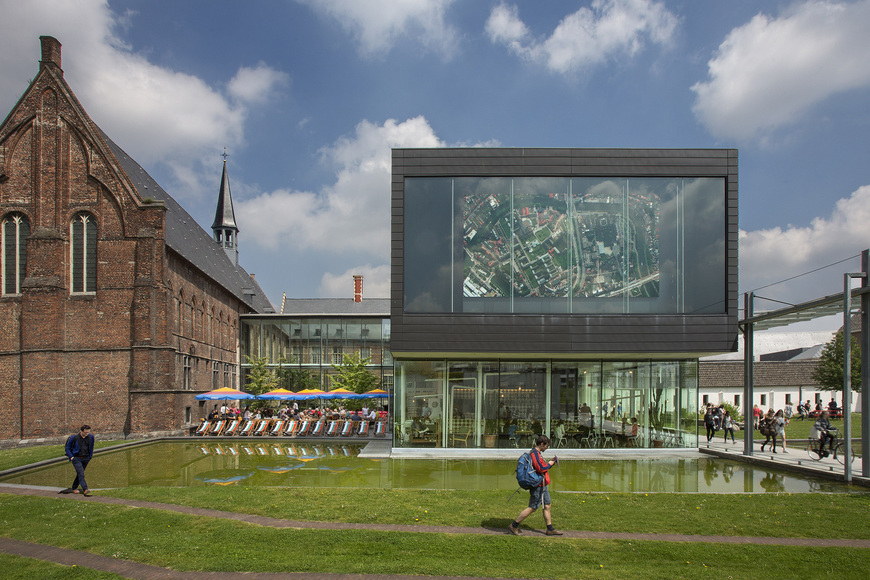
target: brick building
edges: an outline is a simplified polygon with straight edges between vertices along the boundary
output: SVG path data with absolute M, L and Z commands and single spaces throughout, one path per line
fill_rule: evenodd
M 237 386 L 239 362 L 239 314 L 274 312 L 255 280 L 238 265 L 238 239 L 225 163 L 212 237 L 132 159 L 93 123 L 63 78 L 60 44 L 55 38 L 41 37 L 42 53 L 38 74 L 0 127 L 0 224 L 2 228 L 2 293 L 0 300 L 0 395 L 6 419 L 0 423 L 0 441 L 47 438 L 68 434 L 86 422 L 102 435 L 176 431 L 197 420 L 200 412 L 193 396 L 219 386 Z

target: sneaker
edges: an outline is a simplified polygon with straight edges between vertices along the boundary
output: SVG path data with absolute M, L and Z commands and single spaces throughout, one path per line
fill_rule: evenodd
M 516 536 L 522 535 L 522 531 L 517 527 L 515 527 L 512 523 L 508 525 L 508 530 L 514 535 L 518 535 Z
M 548 536 L 560 536 L 564 534 L 562 533 L 564 532 L 553 529 L 554 530 L 548 530 L 544 533 Z

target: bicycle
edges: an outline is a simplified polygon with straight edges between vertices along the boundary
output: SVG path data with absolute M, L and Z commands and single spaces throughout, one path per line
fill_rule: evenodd
M 811 439 L 807 447 L 807 452 L 810 458 L 815 461 L 819 461 L 829 453 L 828 451 L 822 451 L 821 446 L 822 444 L 820 439 Z M 835 439 L 833 447 L 833 455 L 835 460 L 844 465 L 845 463 L 845 446 L 844 442 Z M 854 462 L 854 448 L 851 457 L 851 462 Z

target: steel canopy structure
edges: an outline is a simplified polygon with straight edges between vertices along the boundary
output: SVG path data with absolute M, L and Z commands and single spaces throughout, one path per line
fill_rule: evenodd
M 754 332 L 812 320 L 830 315 L 843 314 L 845 331 L 850 332 L 852 315 L 861 314 L 861 334 L 860 341 L 862 361 L 861 391 L 862 449 L 870 449 L 870 371 L 870 317 L 870 249 L 861 252 L 862 271 L 858 273 L 844 273 L 844 292 L 775 310 L 756 314 L 754 310 L 754 302 L 757 297 L 753 292 L 744 294 L 745 318 L 737 323 L 744 336 L 744 418 L 751 418 L 754 395 L 753 370 L 754 352 Z M 850 357 L 844 357 L 844 381 L 845 432 L 850 433 L 849 408 L 845 403 L 850 399 L 851 391 L 845 390 L 851 388 L 849 371 Z M 744 455 L 753 456 L 753 429 L 744 429 Z M 846 457 L 844 478 L 847 482 L 851 481 L 850 457 Z M 863 460 L 862 465 L 862 477 L 870 477 L 870 460 Z M 851 278 L 859 278 L 862 282 L 859 288 L 851 288 Z M 850 336 L 844 337 L 845 349 L 849 344 Z M 851 455 L 851 445 L 847 443 L 847 455 Z

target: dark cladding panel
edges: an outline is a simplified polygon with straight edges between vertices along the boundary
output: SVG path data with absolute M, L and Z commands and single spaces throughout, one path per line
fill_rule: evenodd
M 392 259 L 392 350 L 396 353 L 512 353 L 617 356 L 621 353 L 656 353 L 664 357 L 688 353 L 733 351 L 737 330 L 737 154 L 736 150 L 576 149 L 469 149 L 406 149 L 393 151 L 392 220 L 394 229 Z M 453 193 L 450 203 L 409 202 L 408 177 L 431 177 L 442 180 L 490 177 L 564 177 L 686 178 L 677 214 L 688 223 L 704 227 L 679 231 L 665 228 L 668 236 L 686 235 L 679 257 L 691 266 L 685 269 L 685 293 L 667 297 L 667 304 L 680 304 L 678 312 L 661 312 L 661 306 L 651 307 L 656 299 L 632 298 L 629 308 L 604 301 L 598 314 L 564 314 L 565 305 L 558 296 L 538 299 L 538 315 L 496 297 L 478 313 L 462 312 L 464 288 L 457 289 L 468 269 L 462 244 L 455 243 L 457 231 L 462 235 L 462 201 Z M 451 226 L 454 245 L 437 235 L 432 239 L 414 239 L 421 232 L 405 227 L 413 214 Z M 419 306 L 424 296 L 440 309 L 414 314 L 408 308 L 411 296 Z M 574 298 L 573 312 L 594 298 Z M 414 256 L 417 249 L 423 249 L 423 259 Z

